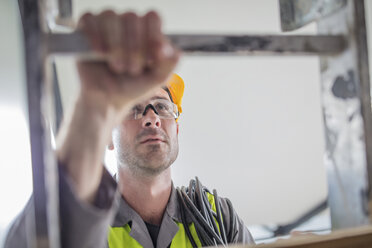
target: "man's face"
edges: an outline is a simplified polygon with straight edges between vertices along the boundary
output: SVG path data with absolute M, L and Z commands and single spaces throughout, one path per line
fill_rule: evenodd
M 115 148 L 117 158 L 119 167 L 126 166 L 134 172 L 143 175 L 157 175 L 169 167 L 175 160 L 178 154 L 178 123 L 173 119 L 162 119 L 156 114 L 152 108 L 148 108 L 147 112 L 142 118 L 137 120 L 131 119 L 125 119 L 113 132 L 113 144 L 112 148 Z M 160 87 L 150 99 L 144 102 L 145 106 L 155 99 L 164 99 L 171 101 L 167 92 Z

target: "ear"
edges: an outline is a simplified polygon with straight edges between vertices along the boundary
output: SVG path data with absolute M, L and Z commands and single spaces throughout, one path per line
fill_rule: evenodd
M 114 151 L 114 145 L 112 139 L 110 139 L 110 143 L 108 145 L 108 149 L 112 151 L 113 149 Z

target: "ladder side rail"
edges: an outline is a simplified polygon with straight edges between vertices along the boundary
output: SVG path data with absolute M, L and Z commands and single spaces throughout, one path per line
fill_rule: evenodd
M 50 120 L 53 109 L 53 94 L 51 94 L 52 86 L 46 81 L 49 68 L 46 55 L 43 34 L 39 12 L 39 3 L 32 0 L 19 0 L 18 2 L 21 14 L 23 29 L 27 92 L 27 97 L 29 121 L 31 150 L 33 185 L 34 225 L 27 224 L 27 236 L 28 247 L 49 248 L 60 248 L 59 231 L 58 184 L 56 163 L 51 145 L 51 124 Z

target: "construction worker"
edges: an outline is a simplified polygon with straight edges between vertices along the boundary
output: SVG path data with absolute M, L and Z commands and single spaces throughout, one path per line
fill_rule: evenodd
M 74 109 L 65 118 L 57 142 L 57 155 L 60 172 L 60 214 L 62 247 L 160 247 L 190 247 L 208 244 L 233 243 L 254 243 L 249 232 L 227 199 L 217 197 L 200 186 L 199 182 L 194 182 L 196 196 L 192 196 L 192 184 L 188 190 L 176 190 L 172 183 L 170 167 L 178 155 L 178 139 L 179 125 L 177 121 L 182 110 L 181 105 L 183 95 L 184 81 L 177 75 L 172 73 L 179 59 L 180 52 L 174 48 L 162 33 L 160 17 L 153 11 L 141 17 L 133 13 L 116 14 L 112 11 L 105 11 L 98 15 L 86 14 L 80 18 L 78 28 L 85 34 L 94 50 L 105 58 L 105 61 L 78 60 L 77 65 L 81 83 L 81 88 Z M 26 247 L 26 222 L 32 214 L 33 203 L 32 198 L 9 232 L 5 247 Z M 118 183 L 113 179 L 103 167 L 102 162 L 107 144 L 115 151 L 118 163 Z M 191 211 L 192 205 L 188 197 L 197 199 L 200 213 Z M 204 222 L 208 219 L 211 226 L 209 230 Z

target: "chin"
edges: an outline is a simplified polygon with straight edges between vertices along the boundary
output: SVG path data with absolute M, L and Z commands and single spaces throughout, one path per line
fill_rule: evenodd
M 161 154 L 162 155 L 156 156 L 153 155 L 149 157 L 148 156 L 146 160 L 148 167 L 155 168 L 159 168 L 163 167 L 168 166 L 169 161 L 168 157 Z
M 156 144 L 152 145 L 147 145 L 143 152 L 142 151 L 143 157 L 149 158 L 147 159 L 151 160 L 161 160 L 169 156 L 169 149 L 161 144 Z
M 162 172 L 169 168 L 170 165 L 166 163 L 159 161 L 152 161 L 152 164 L 147 163 L 140 167 L 143 172 L 145 172 L 145 174 L 152 176 L 160 175 Z M 159 163 L 156 163 L 157 162 Z

